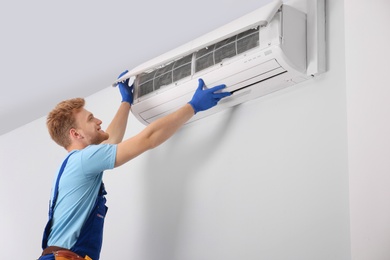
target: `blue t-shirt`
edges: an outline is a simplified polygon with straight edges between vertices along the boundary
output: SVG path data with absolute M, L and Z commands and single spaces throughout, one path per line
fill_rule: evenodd
M 114 169 L 116 154 L 116 145 L 106 144 L 101 145 L 91 145 L 82 150 L 78 150 L 72 151 L 60 180 L 59 185 L 58 196 L 54 211 L 51 231 L 48 240 L 48 246 L 57 246 L 69 249 L 74 246 L 80 234 L 81 228 L 93 209 L 100 187 L 102 180 L 103 171 L 109 169 Z M 58 173 L 53 184 L 52 197 L 55 185 Z

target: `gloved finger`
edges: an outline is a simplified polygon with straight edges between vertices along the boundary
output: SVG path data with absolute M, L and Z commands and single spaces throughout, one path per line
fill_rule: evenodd
M 210 90 L 208 91 L 213 93 L 224 88 L 226 88 L 226 85 L 225 84 L 221 84 L 221 85 L 216 86 L 209 89 Z
M 129 71 L 127 70 L 123 72 L 118 76 L 118 79 L 124 75 Z
M 120 82 L 118 82 L 118 84 L 121 88 L 122 87 L 128 88 L 129 87 L 128 82 L 129 82 L 128 79 Z
M 203 90 L 204 84 L 205 86 L 203 79 L 199 78 L 198 81 L 198 85 L 197 92 L 199 90 Z
M 219 93 L 214 93 L 213 96 L 214 98 L 221 99 L 225 97 L 233 95 L 230 93 L 232 92 L 221 92 Z

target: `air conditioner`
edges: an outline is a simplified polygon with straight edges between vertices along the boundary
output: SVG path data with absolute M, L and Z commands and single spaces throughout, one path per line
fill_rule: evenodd
M 228 87 L 222 91 L 230 91 L 232 95 L 223 99 L 213 108 L 196 114 L 189 122 L 194 121 L 233 106 L 268 94 L 312 78 L 315 74 L 307 71 L 307 29 L 306 14 L 290 6 L 283 4 L 282 0 L 277 0 L 226 25 L 173 50 L 136 67 L 117 80 L 113 85 L 128 78 L 134 77 L 134 101 L 132 107 L 132 112 L 140 122 L 147 124 L 174 111 L 189 101 L 198 85 L 198 79 L 202 78 L 208 87 L 224 84 Z M 316 74 L 323 72 L 317 69 Z

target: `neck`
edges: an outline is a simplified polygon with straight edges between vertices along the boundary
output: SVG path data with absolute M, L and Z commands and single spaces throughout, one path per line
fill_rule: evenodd
M 83 144 L 72 144 L 65 149 L 69 152 L 70 152 L 74 150 L 81 150 L 85 148 L 87 146 Z

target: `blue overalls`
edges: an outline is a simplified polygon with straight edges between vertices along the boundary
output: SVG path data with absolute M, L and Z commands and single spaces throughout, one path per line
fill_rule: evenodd
M 79 236 L 74 246 L 70 250 L 75 253 L 83 257 L 87 255 L 94 260 L 99 260 L 100 253 L 102 245 L 104 220 L 107 211 L 105 195 L 107 194 L 105 190 L 103 182 L 102 181 L 100 188 L 94 207 L 86 222 L 84 224 L 82 228 Z M 57 178 L 53 198 L 53 202 L 49 209 L 49 219 L 44 231 L 42 242 L 42 248 L 43 250 L 48 247 L 47 242 L 50 234 L 52 223 L 52 219 L 55 205 L 58 195 L 58 188 L 60 179 L 71 153 L 70 153 L 61 166 L 60 171 Z M 50 254 L 45 256 L 42 256 L 38 259 L 43 260 L 47 260 L 54 259 L 54 255 Z

